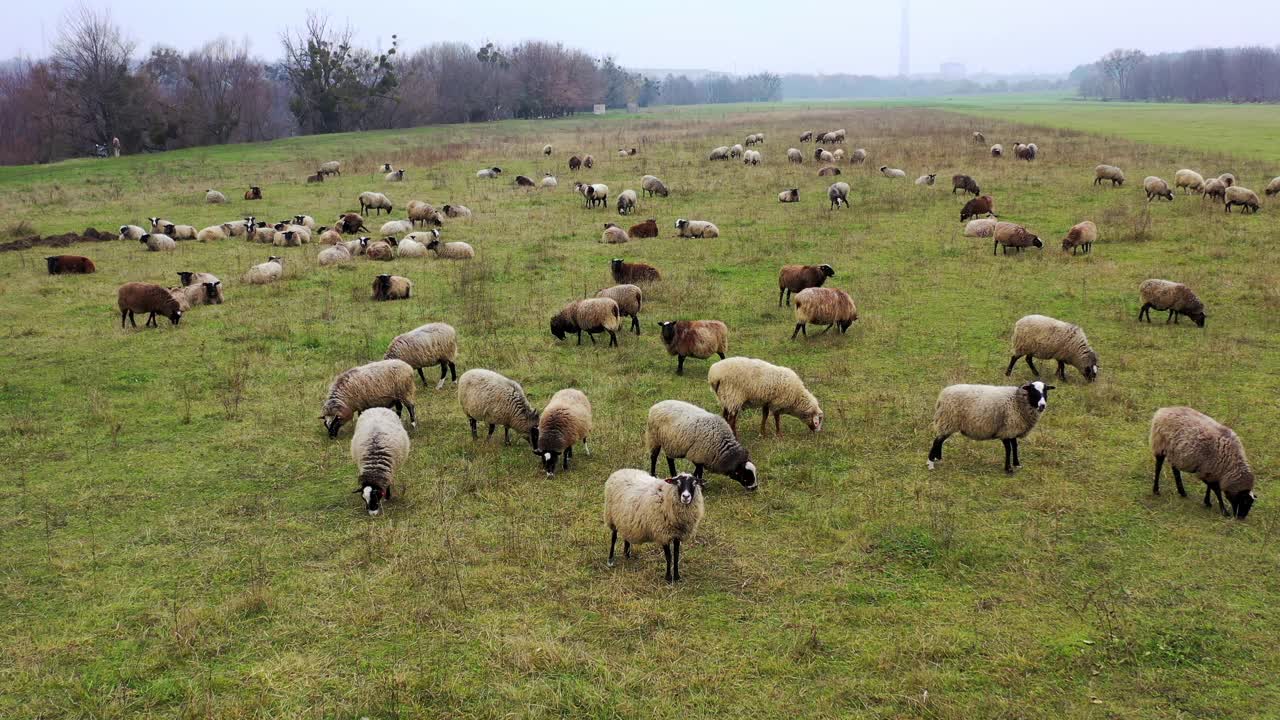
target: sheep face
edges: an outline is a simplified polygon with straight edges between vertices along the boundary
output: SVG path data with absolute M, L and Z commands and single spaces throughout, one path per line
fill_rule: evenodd
M 1234 493 L 1229 492 L 1225 494 L 1232 508 L 1232 515 L 1237 519 L 1243 520 L 1248 514 L 1257 497 L 1253 491 L 1238 491 Z
M 822 272 L 824 276 L 829 277 L 833 277 L 835 273 L 834 269 L 828 264 L 824 264 L 819 266 L 819 268 Z
M 1047 385 L 1041 381 L 1035 381 L 1021 387 L 1027 394 L 1027 398 L 1029 405 L 1039 413 L 1043 413 L 1047 407 L 1048 392 L 1057 386 Z
M 203 283 L 208 304 L 222 304 L 222 299 L 218 291 L 219 282 L 209 282 Z
M 615 258 L 611 260 L 610 268 L 613 272 L 617 272 L 621 270 L 623 264 L 623 260 L 619 258 Z
M 561 313 L 552 318 L 550 322 L 550 330 L 553 336 L 558 340 L 564 340 L 567 334 L 573 332 L 577 332 L 577 328 L 569 317 L 565 313 Z
M 706 483 L 703 479 L 688 473 L 680 473 L 674 477 L 664 479 L 666 483 L 674 486 L 680 503 L 687 506 L 693 503 Z
M 663 321 L 658 323 L 660 328 L 661 336 L 663 343 L 669 345 L 674 341 L 675 337 L 676 324 L 675 321 Z
M 376 516 L 380 514 L 383 499 L 390 499 L 390 491 L 388 490 L 384 498 L 383 490 L 372 485 L 364 485 L 352 492 L 360 494 L 365 503 L 367 512 L 371 516 Z
M 824 418 L 823 413 L 819 410 L 807 423 L 812 433 L 813 432 L 817 432 L 821 430 L 822 423 Z
M 756 466 L 751 462 L 748 461 L 728 473 L 729 477 L 737 481 L 746 489 L 750 491 L 754 491 L 758 489 L 758 476 Z
M 320 418 L 324 424 L 330 438 L 336 438 L 343 424 L 350 420 L 351 412 L 344 407 L 333 407 L 327 403 L 324 410 L 324 414 Z

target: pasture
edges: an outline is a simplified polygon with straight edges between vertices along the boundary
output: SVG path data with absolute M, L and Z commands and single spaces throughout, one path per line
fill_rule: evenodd
M 1279 461 L 1280 333 L 1276 201 L 1251 217 L 1187 196 L 1147 205 L 1140 181 L 1191 166 L 1207 176 L 1229 170 L 1257 192 L 1276 174 L 1277 137 L 1225 125 L 1220 132 L 1249 138 L 1236 151 L 1173 139 L 1161 145 L 919 107 L 778 106 L 446 127 L 323 137 L 0 170 L 0 234 L 111 229 L 156 215 L 199 227 L 252 214 L 270 222 L 304 212 L 327 224 L 367 189 L 388 193 L 400 218 L 409 199 L 467 204 L 476 217 L 445 222 L 442 239 L 472 243 L 475 260 L 402 259 L 319 268 L 316 245 L 278 249 L 234 239 L 148 254 L 134 241 L 0 252 L 0 453 L 8 470 L 1 496 L 0 716 L 43 718 L 478 717 L 1245 718 L 1277 704 L 1280 504 L 1270 482 Z M 648 407 L 675 398 L 717 411 L 703 361 L 690 359 L 681 378 L 657 337 L 660 319 L 723 319 L 731 352 L 793 367 L 824 406 L 820 434 L 784 417 L 782 437 L 760 437 L 758 410 L 745 413 L 738 427 L 762 478 L 758 493 L 710 474 L 699 538 L 684 547 L 680 584 L 663 582 L 661 549 L 649 544 L 610 571 L 601 509 L 603 481 L 619 467 L 648 467 L 643 435 Z M 458 372 L 484 366 L 520 381 L 538 408 L 559 388 L 580 387 L 595 407 L 592 453 L 549 480 L 526 443 L 473 442 L 453 389 L 420 388 L 412 454 L 397 478 L 404 493 L 371 519 L 355 494 L 349 429 L 331 441 L 316 416 L 336 373 L 381 357 L 393 336 L 433 320 L 459 331 Z M 1081 324 L 1100 356 L 1101 378 L 1087 385 L 1073 368 L 1021 449 L 1022 470 L 1004 475 L 1000 443 L 951 439 L 939 469 L 926 471 L 934 400 L 946 384 L 1028 382 L 1025 363 L 1005 380 L 1012 323 L 1033 312 Z M 1196 406 L 1239 432 L 1260 480 L 1254 511 L 1241 523 L 1202 507 L 1198 477 L 1187 475 L 1190 498 L 1152 494 L 1148 423 L 1159 406 Z M 610 257 L 654 264 L 665 278 L 646 291 L 642 336 L 619 334 L 620 348 L 553 340 L 547 322 L 567 302 L 608 286 Z M 779 266 L 830 263 L 860 312 L 851 331 L 791 340 L 792 311 L 776 306 Z M 175 285 L 178 270 L 210 271 L 224 280 L 226 304 L 193 308 L 176 327 L 120 330 L 114 290 L 128 280 Z M 1002 216 L 1041 235 L 1045 249 L 993 257 L 991 240 L 965 238 L 949 176 L 972 174 Z M 1208 326 L 1137 324 L 1139 282 L 1153 276 L 1189 283 L 1207 304 Z M 870 155 L 864 166 L 841 165 L 853 207 L 832 212 L 803 131 L 841 128 Z M 672 196 L 642 200 L 634 220 L 583 207 L 574 179 L 636 189 L 646 172 L 664 179 Z M 763 166 L 707 162 L 707 151 L 764 131 Z M 662 237 L 602 246 L 602 223 L 628 224 L 656 217 Z M 370 282 L 383 271 L 415 282 L 410 301 L 371 303 Z M 43 256 L 65 252 L 92 257 L 95 275 L 46 276 Z M 1060 238 L 1084 218 L 1101 228 L 1091 255 L 1063 255 Z M 286 257 L 283 282 L 247 287 L 240 274 L 273 253 Z M 1036 162 L 990 159 L 987 144 L 1036 141 Z M 676 239 L 676 217 L 715 221 L 720 239 Z M 1126 169 L 1124 188 L 1094 187 L 1093 166 L 1104 161 Z M 302 179 L 324 160 L 342 160 L 343 176 L 308 186 Z M 560 189 L 523 191 L 512 178 L 557 174 Z M 593 153 L 595 169 L 567 172 L 573 154 Z M 407 169 L 404 183 L 383 182 L 382 162 Z M 205 189 L 222 189 L 228 205 L 204 205 Z M 879 165 L 906 169 L 906 181 L 882 178 Z M 777 192 L 795 186 L 802 202 L 778 204 Z M 241 201 L 247 185 L 262 185 L 264 201 Z M 490 164 L 505 169 L 498 181 L 474 177 Z M 934 171 L 939 185 L 919 188 L 911 180 Z M 790 146 L 805 152 L 802 166 L 784 162 Z

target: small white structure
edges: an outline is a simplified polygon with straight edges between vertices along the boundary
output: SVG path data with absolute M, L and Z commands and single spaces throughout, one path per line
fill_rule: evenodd
M 606 104 L 594 104 L 593 109 L 593 114 L 598 115 L 604 115 L 606 110 Z

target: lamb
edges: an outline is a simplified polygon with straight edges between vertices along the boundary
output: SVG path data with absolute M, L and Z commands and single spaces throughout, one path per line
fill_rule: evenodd
M 1174 196 L 1167 182 L 1160 178 L 1155 176 L 1147 176 L 1143 182 L 1144 191 L 1146 192 L 1148 202 L 1151 202 L 1155 197 L 1161 197 L 1173 202 Z
M 1125 179 L 1124 173 L 1120 168 L 1110 165 L 1102 164 L 1095 167 L 1095 177 L 1094 186 L 1101 184 L 1104 180 L 1108 180 L 1112 182 L 1113 187 L 1119 186 L 1123 186 Z
M 779 202 L 786 203 L 792 203 L 799 202 L 799 192 L 797 187 L 782 191 L 778 195 Z
M 904 170 L 892 168 L 885 166 L 881 166 L 879 170 L 886 178 L 905 178 L 906 174 Z
M 139 241 L 146 232 L 142 227 L 136 225 L 126 224 L 119 227 L 119 240 L 128 240 Z
M 451 375 L 453 382 L 457 383 L 456 363 L 457 349 L 457 334 L 453 327 L 445 323 L 429 323 L 393 338 L 383 359 L 397 359 L 405 362 L 415 369 L 424 386 L 428 384 L 422 369 L 428 366 L 440 365 L 440 378 L 434 389 L 438 390 L 444 387 L 447 374 Z
M 789 162 L 797 164 L 803 164 L 803 156 L 800 150 L 793 148 L 789 148 L 786 152 L 786 156 Z
M 227 234 L 230 237 L 237 237 L 246 236 L 255 225 L 256 219 L 254 216 L 248 216 L 239 220 L 223 223 L 223 225 L 230 228 Z
M 651 238 L 658 237 L 659 233 L 659 229 L 656 222 L 656 219 L 650 218 L 641 223 L 632 226 L 628 229 L 627 233 L 629 237 L 638 238 Z
M 514 181 L 514 184 L 520 187 L 526 187 L 530 188 L 535 187 L 534 181 L 529 177 L 522 175 L 517 175 Z
M 589 155 L 585 155 L 582 161 L 582 166 L 588 169 L 592 169 L 594 165 L 594 160 L 593 156 Z
M 318 174 L 327 175 L 336 175 L 341 176 L 341 165 L 339 161 L 328 161 L 323 163 L 318 167 L 317 172 Z
M 976 131 L 971 134 L 974 144 L 985 144 L 985 136 L 980 131 Z
M 807 324 L 825 325 L 824 334 L 836 325 L 842 335 L 858 318 L 856 306 L 846 291 L 822 287 L 810 287 L 794 295 L 794 311 L 796 322 L 791 338 L 793 341 L 798 333 L 807 337 Z
M 358 198 L 361 208 L 360 214 L 366 214 L 371 209 L 375 210 L 375 215 L 380 214 L 383 210 L 389 214 L 393 211 L 393 207 L 392 203 L 387 196 L 381 193 L 367 191 L 359 194 Z
M 933 186 L 935 183 L 936 173 L 932 174 L 928 174 L 919 177 L 913 182 L 917 185 L 922 186 Z
M 1026 315 L 1015 323 L 1012 341 L 1012 356 L 1005 374 L 1010 376 L 1018 359 L 1025 357 L 1027 365 L 1038 378 L 1041 374 L 1034 365 L 1033 358 L 1057 360 L 1057 376 L 1060 381 L 1067 381 L 1065 369 L 1068 364 L 1078 369 L 1089 383 L 1097 378 L 1099 371 L 1097 354 L 1090 345 L 1084 332 L 1079 326 L 1041 315 Z
M 1225 201 L 1225 198 L 1227 186 L 1219 178 L 1211 178 L 1204 183 L 1202 201 L 1207 199 Z
M 351 262 L 353 258 L 352 254 L 345 244 L 340 243 L 325 248 L 317 255 L 317 261 L 320 266 L 326 266 Z
M 402 235 L 412 232 L 415 228 L 414 223 L 410 220 L 392 220 L 384 223 L 381 227 L 379 233 L 384 236 Z
M 484 168 L 476 172 L 476 178 L 495 179 L 502 173 L 502 169 L 499 167 L 493 166 L 495 167 Z
M 371 260 L 382 261 L 389 261 L 393 259 L 395 254 L 394 249 L 396 242 L 394 237 L 388 237 L 381 241 L 371 243 L 369 237 L 361 238 L 362 250 L 360 254 L 364 255 Z
M 576 171 L 581 167 L 581 160 L 575 155 L 569 159 L 568 164 L 569 169 L 571 172 Z
M 226 196 L 222 193 L 214 189 L 210 189 L 206 191 L 205 202 L 209 204 L 222 204 L 227 202 Z
M 748 146 L 754 145 L 757 141 L 757 134 L 750 134 L 745 137 L 744 144 Z
M 1182 498 L 1187 496 L 1181 477 L 1181 471 L 1198 473 L 1206 488 L 1203 504 L 1211 508 L 1210 493 L 1216 494 L 1221 514 L 1241 520 L 1245 519 L 1257 497 L 1254 492 L 1255 478 L 1240 440 L 1234 431 L 1209 416 L 1189 407 L 1165 407 L 1157 410 L 1152 419 L 1149 438 L 1150 446 L 1155 459 L 1155 472 L 1152 489 L 1153 494 L 1158 494 L 1161 471 L 1166 458 L 1171 465 L 1177 489 Z M 1229 513 L 1223 499 L 1224 492 L 1231 508 Z
M 475 257 L 475 252 L 473 248 L 470 244 L 463 242 L 454 242 L 442 243 L 438 237 L 434 237 L 431 241 L 427 243 L 427 250 L 433 252 L 437 259 L 462 260 L 467 259 L 471 259 Z
M 835 161 L 834 155 L 830 152 L 822 148 L 815 147 L 814 159 L 819 162 L 830 163 L 834 163 Z
M 408 218 L 412 226 L 420 225 L 425 228 L 428 225 L 433 225 L 439 227 L 443 225 L 443 219 L 440 213 L 431 204 L 417 200 L 413 200 L 408 203 L 406 207 Z
M 465 372 L 457 384 L 459 402 L 469 421 L 473 439 L 478 439 L 477 428 L 478 420 L 488 424 L 488 438 L 491 438 L 498 424 L 504 427 L 504 444 L 509 443 L 509 433 L 511 429 L 527 434 L 530 445 L 536 448 L 539 413 L 533 408 L 520 384 L 495 372 L 484 369 L 472 369 Z
M 702 479 L 705 470 L 725 475 L 737 481 L 747 490 L 754 491 L 758 488 L 758 476 L 756 466 L 749 460 L 749 452 L 737 440 L 727 421 L 721 417 L 689 403 L 676 400 L 666 400 L 655 404 L 649 410 L 646 428 L 646 439 L 651 461 L 650 475 L 655 474 L 657 459 L 660 452 L 666 455 L 671 475 L 676 475 L 675 459 L 687 459 L 695 465 L 694 478 Z
M 1187 191 L 1202 192 L 1204 185 L 1204 178 L 1198 173 L 1189 169 L 1179 169 L 1175 175 L 1175 187 Z
M 960 190 L 966 193 L 972 193 L 975 197 L 979 197 L 981 193 L 979 185 L 970 176 L 963 174 L 957 174 L 952 176 L 953 188 L 953 196 L 956 190 Z
M 991 157 L 996 158 L 1001 158 L 1003 155 L 1003 146 L 1000 144 L 993 144 L 990 149 L 990 153 Z
M 283 273 L 283 259 L 279 256 L 271 256 L 267 262 L 256 265 L 250 268 L 245 275 L 243 281 L 249 284 L 265 284 L 273 282 L 281 278 Z
M 847 198 L 850 188 L 848 184 L 844 182 L 837 182 L 828 187 L 828 196 L 831 204 L 829 209 L 833 210 L 838 208 L 843 204 L 846 208 L 850 206 Z
M 610 336 L 609 347 L 617 346 L 617 332 L 620 326 L 621 313 L 618 304 L 612 299 L 605 296 L 587 299 L 574 301 L 570 303 L 551 319 L 550 326 L 551 333 L 559 340 L 564 340 L 568 333 L 576 333 L 578 341 L 577 345 L 581 345 L 582 332 L 586 331 L 593 345 L 595 344 L 594 333 L 607 332 Z
M 337 437 L 341 426 L 349 422 L 353 416 L 371 408 L 394 408 L 397 416 L 407 407 L 412 427 L 416 429 L 416 412 L 415 407 L 416 385 L 413 381 L 414 371 L 406 362 L 396 359 L 371 362 L 345 371 L 337 376 L 331 384 L 320 416 L 331 439 Z
M 362 231 L 368 231 L 365 226 L 363 217 L 359 214 L 355 213 L 344 213 L 338 217 L 337 224 L 337 228 L 340 233 L 353 234 Z
M 715 354 L 722 360 L 726 357 L 728 337 L 728 329 L 724 322 L 716 320 L 696 320 L 694 321 L 669 321 L 659 322 L 662 342 L 670 355 L 674 355 L 678 357 L 677 374 L 682 376 L 684 363 L 687 357 L 706 359 Z
M 1280 194 L 1280 177 L 1276 177 L 1271 180 L 1264 189 L 1264 194 L 1269 197 Z
M 629 237 L 626 231 L 613 223 L 605 223 L 603 232 L 600 241 L 601 243 L 612 244 L 617 244 L 629 242 Z
M 383 501 L 392 499 L 392 484 L 395 472 L 408 456 L 411 446 L 409 438 L 397 413 L 385 408 L 369 408 L 357 420 L 350 447 L 351 456 L 358 469 L 358 486 L 353 492 L 361 495 L 369 516 L 376 516 L 380 513 Z
M 730 147 L 730 158 L 737 158 L 742 157 L 744 153 L 744 146 L 740 144 L 736 144 Z
M 623 284 L 634 284 L 638 285 L 659 281 L 662 277 L 657 269 L 645 263 L 628 263 L 619 258 L 614 258 L 610 261 L 611 273 L 614 283 Z
M 938 396 L 934 417 L 935 438 L 929 452 L 927 466 L 931 471 L 942 458 L 942 447 L 945 439 L 958 432 L 973 440 L 1001 439 L 1005 449 L 1005 473 L 1012 473 L 1019 467 L 1018 440 L 1030 433 L 1047 407 L 1048 392 L 1056 387 L 1039 381 L 1035 381 L 1019 387 L 962 384 L 945 387 Z
M 681 218 L 676 221 L 674 226 L 678 231 L 678 237 L 687 238 L 715 238 L 719 237 L 719 231 L 717 226 L 712 223 L 707 221 L 691 220 Z
M 145 233 L 140 237 L 140 242 L 146 246 L 148 251 L 156 252 L 159 251 L 171 251 L 176 249 L 176 242 L 166 234 L 160 233 Z
M 850 155 L 850 164 L 862 164 L 867 158 L 867 150 L 860 148 L 856 148 Z
M 96 267 L 92 260 L 84 256 L 66 255 L 46 256 L 47 271 L 49 275 L 66 274 L 88 274 L 96 272 Z
M 1098 232 L 1096 225 L 1091 221 L 1085 220 L 1072 227 L 1062 242 L 1062 248 L 1063 252 L 1070 250 L 1074 256 L 1081 248 L 1087 255 L 1091 250 L 1092 244 L 1097 240 Z
M 713 161 L 716 160 L 728 160 L 730 157 L 730 148 L 727 146 L 721 146 L 712 150 L 709 155 L 708 159 Z
M 404 258 L 415 257 L 425 257 L 428 252 L 426 245 L 432 239 L 440 238 L 440 230 L 433 229 L 429 232 L 417 232 L 411 233 L 401 238 L 396 247 L 398 257 Z
M 563 455 L 563 470 L 568 470 L 574 444 L 581 442 L 586 453 L 591 455 L 587 440 L 592 428 L 592 407 L 586 394 L 576 388 L 566 388 L 555 393 L 542 411 L 538 423 L 534 452 L 541 457 L 547 477 L 553 477 L 557 460 Z
M 993 256 L 998 248 L 1003 248 L 1005 255 L 1010 247 L 1017 249 L 1019 252 L 1028 247 L 1043 248 L 1043 242 L 1039 237 L 1031 233 L 1023 226 L 1008 222 L 998 222 L 993 233 Z
M 660 179 L 651 175 L 644 175 L 641 180 L 642 188 L 642 192 L 649 196 L 655 196 L 668 197 L 669 193 L 668 189 Z
M 558 182 L 557 178 L 549 173 L 545 173 L 540 182 L 540 186 L 544 188 L 553 189 L 558 187 Z
M 643 292 L 639 286 L 631 284 L 619 284 L 600 290 L 595 296 L 599 298 L 610 298 L 618 305 L 620 316 L 627 316 L 631 318 L 631 328 L 637 335 L 641 334 L 640 322 L 638 316 L 643 304 Z
M 387 301 L 405 299 L 410 299 L 412 291 L 413 284 L 408 278 L 387 274 L 382 274 L 377 276 L 373 282 L 371 299 L 375 301 Z
M 193 304 L 222 304 L 224 300 L 221 281 L 214 274 L 202 272 L 179 271 L 180 285 L 184 288 L 198 288 L 191 300 Z
M 201 242 L 208 242 L 227 239 L 232 231 L 232 224 L 223 223 L 225 224 L 210 226 L 202 229 L 196 234 L 196 239 Z
M 246 201 L 262 200 L 263 198 L 260 186 L 250 186 L 243 196 Z
M 197 284 L 179 287 L 168 288 L 169 293 L 178 301 L 180 310 L 185 313 L 195 306 L 205 304 L 218 304 L 222 301 L 218 296 L 218 284 L 211 283 L 207 285 Z
M 617 196 L 616 207 L 618 214 L 625 215 L 634 212 L 638 200 L 637 193 L 631 189 L 626 189 Z
M 460 205 L 444 204 L 441 209 L 448 218 L 466 218 L 468 219 L 472 217 L 472 211 L 465 206 Z
M 305 181 L 307 184 L 320 183 L 324 182 L 325 174 L 317 172 L 316 174 L 306 176 Z
M 387 172 L 384 177 L 384 180 L 388 182 L 402 182 L 404 179 L 405 169 L 400 169 L 395 171 Z
M 167 317 L 173 325 L 177 325 L 183 314 L 178 300 L 164 287 L 150 283 L 130 282 L 119 287 L 117 294 L 118 307 L 121 312 L 121 326 L 123 330 L 126 317 L 133 328 L 137 328 L 134 313 L 150 313 L 144 327 L 159 327 L 155 316 L 160 315 Z
M 1171 319 L 1176 325 L 1179 316 L 1186 316 L 1193 320 L 1198 327 L 1204 328 L 1206 320 L 1203 303 L 1189 287 L 1183 284 L 1161 279 L 1147 279 L 1139 285 L 1140 297 L 1143 304 L 1138 315 L 1139 322 L 1146 316 L 1147 322 L 1151 323 L 1150 310 L 1168 311 L 1167 324 Z
M 1236 183 L 1236 177 L 1231 173 L 1227 172 L 1218 176 L 1218 179 L 1227 187 L 1233 187 Z
M 780 270 L 778 278 L 779 296 L 778 303 L 779 307 L 791 304 L 791 296 L 810 288 L 823 286 L 828 278 L 835 275 L 834 269 L 828 264 L 820 265 L 784 265 Z
M 661 546 L 666 560 L 666 581 L 671 584 L 680 580 L 680 548 L 682 542 L 692 541 L 704 513 L 703 492 L 704 481 L 685 472 L 663 480 L 634 469 L 621 469 L 610 475 L 605 485 L 604 521 L 611 533 L 608 567 L 615 566 L 616 542 L 620 533 L 624 541 L 624 558 L 631 558 L 631 545 L 654 542 Z
M 1233 185 L 1226 188 L 1224 198 L 1224 211 L 1229 213 L 1233 205 L 1238 205 L 1243 208 L 1242 212 L 1255 213 L 1259 211 L 1260 207 L 1260 202 L 1257 194 L 1253 191 L 1238 185 Z
M 992 237 L 998 220 L 991 218 L 970 220 L 966 225 L 964 232 L 965 237 L 976 237 L 981 238 Z
M 743 163 L 754 166 L 762 163 L 762 156 L 760 152 L 753 150 L 748 150 L 743 155 Z
M 542 151 L 545 156 L 551 156 L 553 149 L 551 144 L 547 144 L 543 147 Z
M 841 170 L 839 168 L 832 166 L 825 166 L 818 171 L 818 176 L 822 177 L 829 176 L 837 176 L 841 174 Z
M 708 383 L 721 404 L 723 416 L 737 437 L 737 417 L 743 408 L 762 408 L 761 437 L 766 436 L 770 412 L 775 417 L 775 435 L 781 435 L 780 418 L 784 413 L 800 419 L 815 433 L 821 429 L 823 413 L 816 399 L 793 370 L 760 360 L 744 357 L 733 357 L 714 363 L 708 373 Z

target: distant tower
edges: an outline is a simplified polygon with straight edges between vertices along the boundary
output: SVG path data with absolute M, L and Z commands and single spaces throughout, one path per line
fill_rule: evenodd
M 900 49 L 899 70 L 899 75 L 905 77 L 909 75 L 910 69 L 910 35 L 909 18 L 910 4 L 909 0 L 903 0 L 901 24 Z

